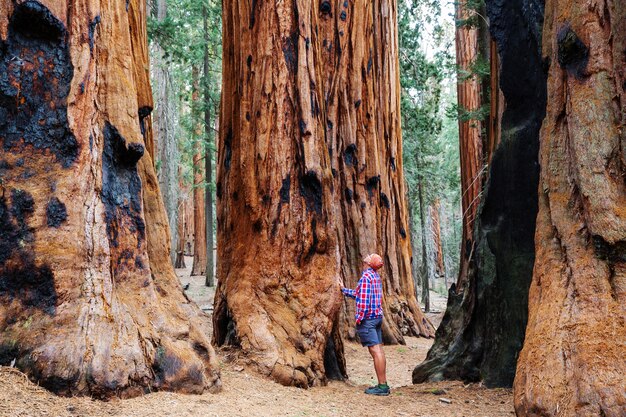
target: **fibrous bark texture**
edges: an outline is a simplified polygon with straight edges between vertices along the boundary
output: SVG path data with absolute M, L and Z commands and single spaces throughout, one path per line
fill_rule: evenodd
M 148 145 L 151 141 L 146 121 L 152 106 L 148 76 L 144 2 L 73 1 L 0 1 L 0 240 L 0 365 L 12 362 L 41 385 L 63 395 L 88 394 L 101 397 L 135 395 L 158 388 L 199 394 L 206 388 L 219 386 L 219 373 L 212 348 L 201 330 L 200 311 L 185 298 L 169 259 L 169 230 Z
M 450 289 L 447 309 L 427 359 L 413 370 L 413 383 L 445 379 L 482 380 L 487 386 L 511 386 L 515 373 L 516 360 L 523 343 L 527 316 L 527 300 L 534 259 L 534 232 L 537 207 L 538 168 L 537 163 L 540 125 L 545 114 L 546 82 L 540 53 L 543 4 L 538 0 L 489 0 L 487 6 L 491 34 L 497 46 L 499 67 L 498 76 L 501 99 L 491 117 L 502 116 L 494 125 L 501 128 L 494 155 L 485 155 L 492 162 L 476 224 L 475 268 L 468 278 L 466 289 L 458 295 L 455 286 Z
M 224 59 L 217 190 L 218 208 L 218 286 L 214 314 L 215 344 L 239 344 L 268 374 L 281 383 L 307 386 L 325 382 L 326 376 L 340 377 L 346 372 L 339 332 L 352 333 L 354 306 L 348 303 L 341 322 L 338 318 L 341 301 L 337 277 L 342 276 L 349 287 L 356 283 L 362 258 L 370 252 L 380 252 L 385 260 L 385 308 L 384 338 L 387 343 L 403 342 L 403 334 L 432 336 L 434 330 L 422 314 L 415 298 L 410 266 L 410 249 L 402 167 L 397 50 L 396 7 L 393 1 L 358 2 L 253 2 L 247 5 L 227 0 L 224 4 Z
M 341 304 L 341 295 L 336 277 L 337 271 L 336 238 L 333 225 L 330 162 L 324 136 L 325 125 L 322 68 L 318 57 L 320 44 L 315 31 L 318 11 L 312 2 L 243 2 L 224 0 L 223 5 L 223 74 L 217 192 L 218 212 L 218 281 L 214 312 L 214 344 L 237 344 L 261 370 L 280 383 L 305 387 L 322 384 L 326 382 L 325 349 L 330 346 L 328 356 L 342 362 L 343 350 L 331 336 Z M 345 364 L 341 364 L 341 373 L 345 373 Z
M 434 262 L 434 269 L 436 277 L 440 278 L 445 276 L 445 272 L 443 256 L 443 249 L 441 237 L 440 214 L 439 215 L 440 207 L 440 202 L 437 198 L 429 207 L 430 227 L 433 242 Z
M 402 144 L 396 0 L 358 1 L 351 2 L 314 2 L 317 16 L 317 52 L 321 57 L 321 78 L 318 82 L 324 89 L 324 103 L 315 103 L 313 110 L 325 107 L 325 134 L 330 156 L 333 175 L 335 219 L 339 250 L 340 272 L 346 285 L 354 288 L 359 278 L 363 257 L 373 252 L 381 253 L 385 263 L 381 276 L 385 282 L 383 304 L 384 313 L 383 338 L 387 344 L 404 343 L 404 335 L 434 337 L 434 328 L 424 316 L 416 299 L 411 267 L 410 229 L 402 162 Z M 343 328 L 350 338 L 354 336 L 354 303 L 346 299 L 344 303 Z
M 622 1 L 548 0 L 546 6 L 543 40 L 543 54 L 549 67 L 547 114 L 541 131 L 539 205 L 536 234 L 536 259 L 529 296 L 529 314 L 524 347 L 520 354 L 514 386 L 515 406 L 518 415 L 541 416 L 623 416 L 626 409 L 626 391 L 624 381 L 626 370 L 626 220 L 626 132 L 624 128 L 626 121 L 626 5 Z
M 457 27 L 455 36 L 456 52 L 456 61 L 458 70 L 457 93 L 457 98 L 460 111 L 459 128 L 461 181 L 462 224 L 461 259 L 457 287 L 461 292 L 467 284 L 469 274 L 474 265 L 475 241 L 474 243 L 475 226 L 483 185 L 483 153 L 482 122 L 476 114 L 482 106 L 481 89 L 481 82 L 477 74 L 473 74 L 473 67 L 479 55 L 479 28 L 464 24 Z M 459 0 L 455 5 L 455 13 L 457 21 L 461 22 L 471 17 L 473 12 L 468 9 L 467 0 Z

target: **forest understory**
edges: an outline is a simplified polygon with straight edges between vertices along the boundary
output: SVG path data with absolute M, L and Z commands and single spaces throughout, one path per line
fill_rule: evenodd
M 29 381 L 26 376 L 14 368 L 0 367 L 0 416 L 53 416 L 57 417 L 86 416 L 182 416 L 303 416 L 411 416 L 432 417 L 481 416 L 490 417 L 514 415 L 512 389 L 488 389 L 478 384 L 467 384 L 451 381 L 413 385 L 411 381 L 411 373 L 416 363 L 423 361 L 433 339 L 409 337 L 406 345 L 385 346 L 392 394 L 388 397 L 374 397 L 363 394 L 364 387 L 374 383 L 373 367 L 367 350 L 356 343 L 346 343 L 345 348 L 349 378 L 347 382 L 330 382 L 328 386 L 305 390 L 270 382 L 246 364 L 244 359 L 226 349 L 218 351 L 223 389 L 219 394 L 187 395 L 165 392 L 159 392 L 127 400 L 116 399 L 105 402 L 83 397 L 70 398 L 57 396 Z M 183 285 L 189 284 L 187 295 L 206 311 L 212 304 L 214 289 L 204 286 L 204 276 L 190 277 L 191 257 L 186 263 L 190 268 L 176 270 Z M 438 324 L 445 309 L 446 299 L 432 291 L 432 313 L 427 316 L 434 324 Z M 211 321 L 208 315 L 204 321 L 208 335 L 211 331 Z

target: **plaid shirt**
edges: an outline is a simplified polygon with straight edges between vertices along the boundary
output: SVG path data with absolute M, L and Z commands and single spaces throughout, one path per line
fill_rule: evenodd
M 363 273 L 357 285 L 356 290 L 343 288 L 342 291 L 345 295 L 356 300 L 356 311 L 355 318 L 357 322 L 367 319 L 378 318 L 383 316 L 382 307 L 382 284 L 379 274 L 373 269 L 368 267 Z

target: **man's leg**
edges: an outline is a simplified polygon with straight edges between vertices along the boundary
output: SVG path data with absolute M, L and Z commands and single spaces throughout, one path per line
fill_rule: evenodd
M 373 346 L 367 347 L 374 361 L 374 366 L 379 385 L 380 384 L 387 384 L 386 371 L 386 360 L 382 344 L 378 344 Z

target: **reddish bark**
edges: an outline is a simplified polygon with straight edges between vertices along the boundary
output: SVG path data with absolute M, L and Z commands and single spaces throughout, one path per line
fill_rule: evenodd
M 624 126 L 626 122 L 626 55 L 626 9 L 623 1 L 547 0 L 543 37 L 544 62 L 549 62 L 547 114 L 541 131 L 539 205 L 536 233 L 536 258 L 529 298 L 526 338 L 519 358 L 514 386 L 515 406 L 518 415 L 541 416 L 623 416 L 626 409 L 625 373 L 626 305 L 626 155 Z
M 153 166 L 150 129 L 142 129 L 152 103 L 147 68 L 144 4 L 131 2 L 127 11 L 124 2 L 78 1 L 28 1 L 18 3 L 0 0 L 0 75 L 0 97 L 0 131 L 2 178 L 0 195 L 0 364 L 12 362 L 43 386 L 62 394 L 88 394 L 101 397 L 137 395 L 156 388 L 196 393 L 219 385 L 219 370 L 210 343 L 202 331 L 202 312 L 185 298 L 171 264 L 168 226 Z
M 481 82 L 476 74 L 472 74 L 472 66 L 478 57 L 479 45 L 479 28 L 462 25 L 456 28 L 456 60 L 459 71 L 457 86 L 458 102 L 462 116 L 459 120 L 459 126 L 462 204 L 463 221 L 462 226 L 461 255 L 461 263 L 456 287 L 459 292 L 466 286 L 471 267 L 473 253 L 475 249 L 474 242 L 474 227 L 480 200 L 480 196 L 483 184 L 482 175 L 483 154 L 481 129 L 483 123 L 474 116 L 470 119 L 462 114 L 478 111 L 481 107 Z M 457 21 L 467 20 L 471 12 L 467 9 L 466 0 L 461 0 L 455 4 Z

